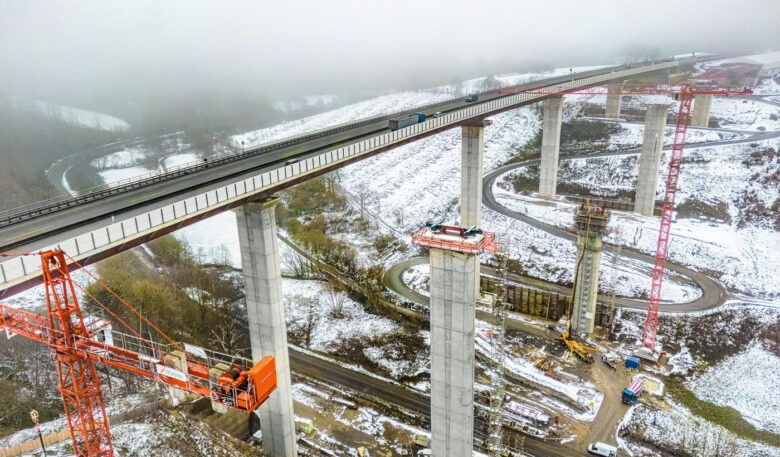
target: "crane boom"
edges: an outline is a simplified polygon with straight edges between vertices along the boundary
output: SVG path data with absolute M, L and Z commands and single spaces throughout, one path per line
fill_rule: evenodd
M 195 346 L 172 344 L 153 343 L 140 337 L 113 331 L 109 323 L 103 319 L 84 319 L 67 266 L 64 252 L 57 250 L 40 252 L 48 313 L 47 317 L 0 304 L 0 326 L 9 336 L 18 335 L 46 344 L 56 351 L 60 392 L 62 396 L 75 453 L 79 457 L 113 456 L 113 451 L 100 382 L 95 367 L 96 362 L 148 378 L 161 385 L 209 398 L 215 403 L 250 412 L 259 407 L 276 387 L 276 374 L 274 358 L 268 355 L 255 364 L 244 358 L 219 353 Z

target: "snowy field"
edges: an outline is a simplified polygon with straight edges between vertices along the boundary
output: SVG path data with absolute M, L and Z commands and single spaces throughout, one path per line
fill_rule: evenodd
M 651 409 L 643 405 L 632 406 L 619 425 L 617 430 L 627 430 L 634 438 L 639 438 L 655 447 L 650 449 L 624 437 L 615 436 L 621 448 L 628 451 L 633 457 L 645 457 L 665 455 L 675 455 L 679 453 L 696 456 L 728 456 L 777 457 L 779 450 L 773 447 L 742 439 L 722 427 L 692 415 L 689 410 L 681 406 L 673 404 L 668 410 Z M 658 453 L 659 448 L 669 454 Z
M 738 410 L 747 421 L 760 428 L 780 435 L 780 357 L 775 353 L 767 350 L 758 344 L 754 344 L 742 353 L 732 357 L 709 369 L 706 373 L 690 382 L 691 387 L 698 397 L 722 406 L 730 406 Z

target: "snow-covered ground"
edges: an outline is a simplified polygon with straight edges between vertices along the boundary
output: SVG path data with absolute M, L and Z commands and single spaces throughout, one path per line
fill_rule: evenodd
M 621 448 L 628 451 L 630 455 L 638 457 L 668 455 L 727 456 L 778 457 L 778 448 L 739 438 L 724 428 L 693 415 L 684 407 L 674 404 L 667 410 L 651 408 L 641 404 L 630 408 L 618 427 L 618 430 L 627 430 L 632 437 L 640 439 L 655 447 L 650 449 L 624 437 L 615 436 Z M 658 453 L 658 449 L 665 450 L 665 454 Z
M 572 417 L 577 420 L 590 422 L 594 419 L 605 396 L 594 385 L 588 382 L 583 382 L 579 384 L 563 382 L 548 375 L 534 366 L 532 362 L 524 358 L 516 356 L 507 350 L 504 356 L 504 368 L 512 374 L 540 387 L 549 389 L 558 393 L 571 402 L 578 404 L 584 409 L 584 413 L 573 413 Z M 477 326 L 475 342 L 476 351 L 483 354 L 487 357 L 493 357 L 496 353 L 493 341 L 488 331 L 492 331 L 488 324 L 478 321 Z
M 730 406 L 738 410 L 747 421 L 760 428 L 780 435 L 780 357 L 775 353 L 764 348 L 759 344 L 754 344 L 745 351 L 722 362 L 691 382 L 691 388 L 699 398 L 724 406 Z
M 345 341 L 356 339 L 368 339 L 390 333 L 400 328 L 396 322 L 390 319 L 367 313 L 361 304 L 355 302 L 342 293 L 331 294 L 326 288 L 326 283 L 314 280 L 283 279 L 283 290 L 288 331 L 293 332 L 299 331 L 311 317 L 314 321 L 309 349 L 327 353 L 335 353 Z
M 130 129 L 131 125 L 122 119 L 106 114 L 66 106 L 42 101 L 34 101 L 36 107 L 41 113 L 58 118 L 70 124 L 102 130 L 113 131 L 125 131 Z

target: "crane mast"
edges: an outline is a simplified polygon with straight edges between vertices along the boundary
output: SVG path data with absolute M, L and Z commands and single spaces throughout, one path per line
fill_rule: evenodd
M 49 344 L 55 349 L 60 391 L 76 456 L 113 456 L 108 419 L 105 409 L 101 386 L 93 360 L 77 349 L 77 336 L 88 334 L 65 261 L 64 254 L 60 251 L 49 251 L 41 254 L 42 267 L 46 296 L 48 315 L 48 334 Z
M 678 94 L 679 102 L 679 107 L 675 130 L 674 139 L 667 178 L 661 215 L 661 221 L 653 270 L 650 296 L 647 315 L 643 333 L 643 346 L 654 353 L 658 320 L 658 313 L 665 267 L 667 260 L 671 226 L 683 152 L 688 127 L 690 123 L 690 115 L 693 98 L 693 87 L 689 84 L 683 84 Z

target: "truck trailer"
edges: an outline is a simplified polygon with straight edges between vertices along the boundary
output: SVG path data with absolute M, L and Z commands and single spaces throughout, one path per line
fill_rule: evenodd
M 424 113 L 417 112 L 407 117 L 394 118 L 389 120 L 389 128 L 394 131 L 403 128 L 420 123 L 425 121 L 426 117 Z

